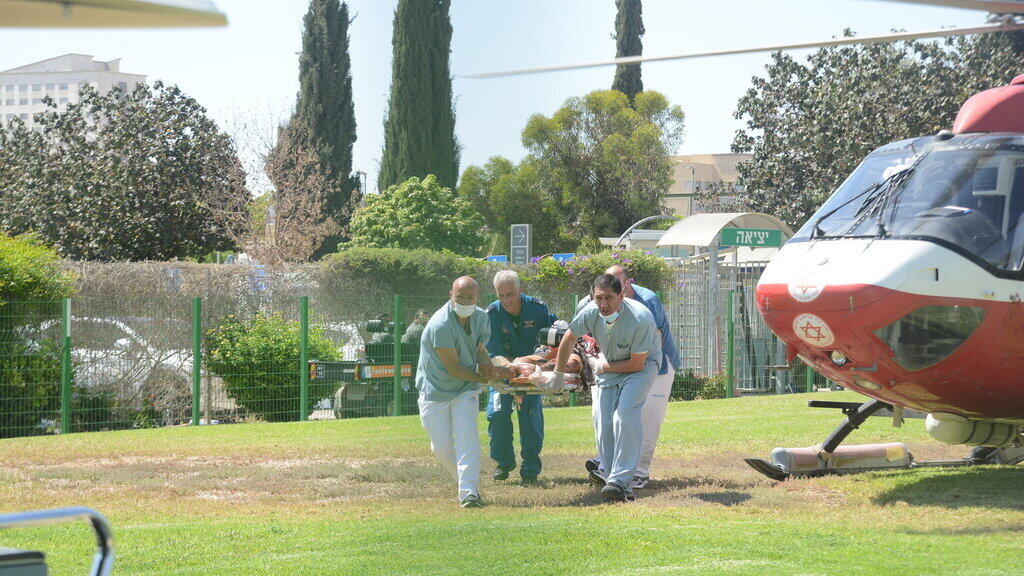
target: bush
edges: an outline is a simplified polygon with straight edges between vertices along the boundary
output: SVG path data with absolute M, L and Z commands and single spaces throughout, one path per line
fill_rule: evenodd
M 353 284 L 369 286 L 382 292 L 409 295 L 419 295 L 432 293 L 443 294 L 449 290 L 454 279 L 464 275 L 476 276 L 478 281 L 484 286 L 482 275 L 487 269 L 485 263 L 475 258 L 461 256 L 449 251 L 437 251 L 426 249 L 407 250 L 392 248 L 353 248 L 329 256 L 324 260 L 322 285 L 335 289 L 340 286 Z
M 61 378 L 61 348 L 56 342 L 46 341 L 31 344 L 23 338 L 4 343 L 0 359 L 0 413 L 3 419 L 3 425 L 0 429 L 0 437 L 9 437 L 41 434 L 46 431 L 42 426 L 44 418 L 59 418 Z
M 298 420 L 300 404 L 300 380 L 298 360 L 300 356 L 300 327 L 298 322 L 284 320 L 278 315 L 258 314 L 250 318 L 227 316 L 220 325 L 206 333 L 207 367 L 223 379 L 227 393 L 240 405 L 252 413 L 272 422 Z M 311 328 L 308 337 L 309 359 L 334 360 L 339 356 L 338 347 L 324 336 L 320 330 Z M 309 381 L 308 410 L 321 399 L 331 396 L 338 385 Z
M 71 280 L 61 271 L 60 260 L 55 251 L 45 246 L 33 235 L 12 237 L 0 235 L 0 412 L 4 423 L 0 435 L 6 437 L 43 433 L 42 420 L 57 417 L 60 406 L 61 368 L 61 345 L 54 335 L 56 330 L 50 331 L 47 338 L 42 337 L 39 328 L 46 320 L 59 317 L 61 309 L 59 301 L 71 294 Z
M 35 235 L 24 235 L 13 237 L 0 235 L 0 311 L 10 301 L 57 301 L 71 295 L 71 279 L 61 270 L 59 257 L 54 250 L 46 246 Z
M 697 376 L 691 368 L 683 372 L 677 372 L 673 382 L 672 390 L 670 396 L 670 400 L 685 400 L 726 398 L 728 394 L 728 382 L 725 373 L 720 373 L 710 377 Z
M 589 255 L 581 254 L 563 263 L 547 258 L 538 259 L 533 270 L 523 273 L 524 279 L 531 286 L 547 292 L 556 291 L 569 291 L 581 294 L 588 294 L 592 280 L 614 264 L 621 264 L 627 268 L 635 282 L 654 291 L 668 290 L 673 284 L 673 271 L 661 257 L 636 250 L 608 251 Z

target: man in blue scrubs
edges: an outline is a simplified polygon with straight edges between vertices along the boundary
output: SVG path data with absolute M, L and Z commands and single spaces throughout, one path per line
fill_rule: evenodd
M 639 489 L 645 488 L 649 482 L 652 463 L 662 424 L 665 417 L 676 369 L 681 366 L 678 348 L 671 332 L 668 316 L 662 303 L 656 293 L 633 282 L 627 270 L 622 265 L 616 264 L 607 269 L 605 273 L 614 275 L 620 282 L 625 297 L 638 301 L 648 308 L 655 320 L 661 344 L 661 352 L 659 356 L 660 368 L 646 399 L 642 415 L 643 445 L 632 488 Z M 586 461 L 586 467 L 593 480 L 601 480 L 605 474 L 600 453 L 596 458 Z M 589 297 L 581 301 L 577 307 L 577 312 L 590 302 Z
M 608 474 L 601 494 L 606 501 L 628 501 L 633 499 L 632 484 L 641 453 L 643 440 L 641 417 L 647 395 L 659 370 L 661 346 L 653 316 L 645 306 L 635 300 L 625 298 L 619 280 L 611 274 L 603 274 L 594 280 L 591 291 L 592 302 L 585 306 L 572 320 L 559 348 L 554 373 L 545 386 L 550 393 L 564 389 L 564 372 L 578 334 L 590 333 L 596 340 L 605 359 L 592 365 L 595 369 L 595 384 L 599 391 L 595 413 L 595 433 L 600 455 Z
M 497 364 L 505 364 L 533 354 L 537 345 L 539 331 L 553 324 L 556 319 L 543 302 L 521 293 L 519 276 L 513 270 L 502 270 L 494 277 L 494 287 L 499 299 L 488 306 L 487 312 L 491 325 L 491 334 L 487 346 L 488 352 Z M 512 419 L 514 399 L 511 394 L 491 388 L 487 411 L 490 456 L 498 464 L 492 476 L 494 480 L 506 480 L 516 467 Z M 522 448 L 522 464 L 520 475 L 524 483 L 534 483 L 542 470 L 540 455 L 543 443 L 544 427 L 541 395 L 526 395 L 518 408 L 519 435 Z

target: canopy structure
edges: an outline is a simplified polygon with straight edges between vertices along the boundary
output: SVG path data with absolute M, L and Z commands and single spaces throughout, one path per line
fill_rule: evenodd
M 682 247 L 692 253 L 717 245 L 720 233 L 723 228 L 749 228 L 781 230 L 784 242 L 793 236 L 793 232 L 786 224 L 776 217 L 768 214 L 753 212 L 737 212 L 735 213 L 703 213 L 690 216 L 678 222 L 668 229 L 657 243 L 657 247 Z
M 0 0 L 0 27 L 15 28 L 122 28 L 145 27 L 207 27 L 227 25 L 227 19 L 212 2 L 205 0 Z

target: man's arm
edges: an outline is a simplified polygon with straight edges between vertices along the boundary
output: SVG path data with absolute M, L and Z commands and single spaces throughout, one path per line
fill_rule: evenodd
M 648 353 L 641 353 L 637 354 L 631 354 L 630 358 L 626 360 L 611 362 L 607 362 L 604 372 L 611 373 L 630 373 L 642 371 L 648 355 Z
M 555 373 L 564 373 L 570 356 L 573 351 L 577 338 L 570 329 L 566 331 L 559 346 L 554 369 Z
M 435 350 L 444 367 L 445 371 L 450 375 L 461 380 L 478 383 L 485 383 L 489 379 L 474 371 L 467 369 L 460 364 L 458 360 L 458 354 L 455 348 L 445 348 L 437 347 Z M 487 360 L 486 366 L 490 367 L 490 360 L 484 349 L 484 356 Z M 484 348 L 481 344 L 480 349 Z

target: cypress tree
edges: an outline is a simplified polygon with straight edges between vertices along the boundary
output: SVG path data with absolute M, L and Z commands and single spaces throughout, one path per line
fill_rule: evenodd
M 642 54 L 642 37 L 645 32 L 642 17 L 642 9 L 641 0 L 616 0 L 617 9 L 615 38 L 616 42 L 616 57 L 637 56 Z M 613 83 L 612 89 L 625 93 L 632 102 L 636 94 L 643 91 L 643 87 L 640 64 L 617 65 Z
M 349 49 L 349 11 L 346 3 L 335 0 L 311 0 L 305 17 L 299 68 L 299 89 L 295 112 L 289 124 L 291 135 L 306 142 L 317 154 L 329 188 L 323 215 L 333 218 L 342 229 L 349 222 L 358 180 L 352 176 L 353 148 L 356 137 L 356 129 Z M 342 239 L 340 234 L 328 238 L 320 249 L 314 254 L 314 258 L 335 251 L 338 241 Z
M 459 152 L 455 136 L 455 119 L 449 63 L 452 28 L 449 16 L 450 0 L 399 0 L 394 17 L 392 45 L 393 49 L 391 90 L 384 125 L 384 143 L 377 189 L 385 190 L 392 185 L 401 183 L 411 177 L 424 177 L 432 173 L 442 186 L 454 189 L 458 175 Z

